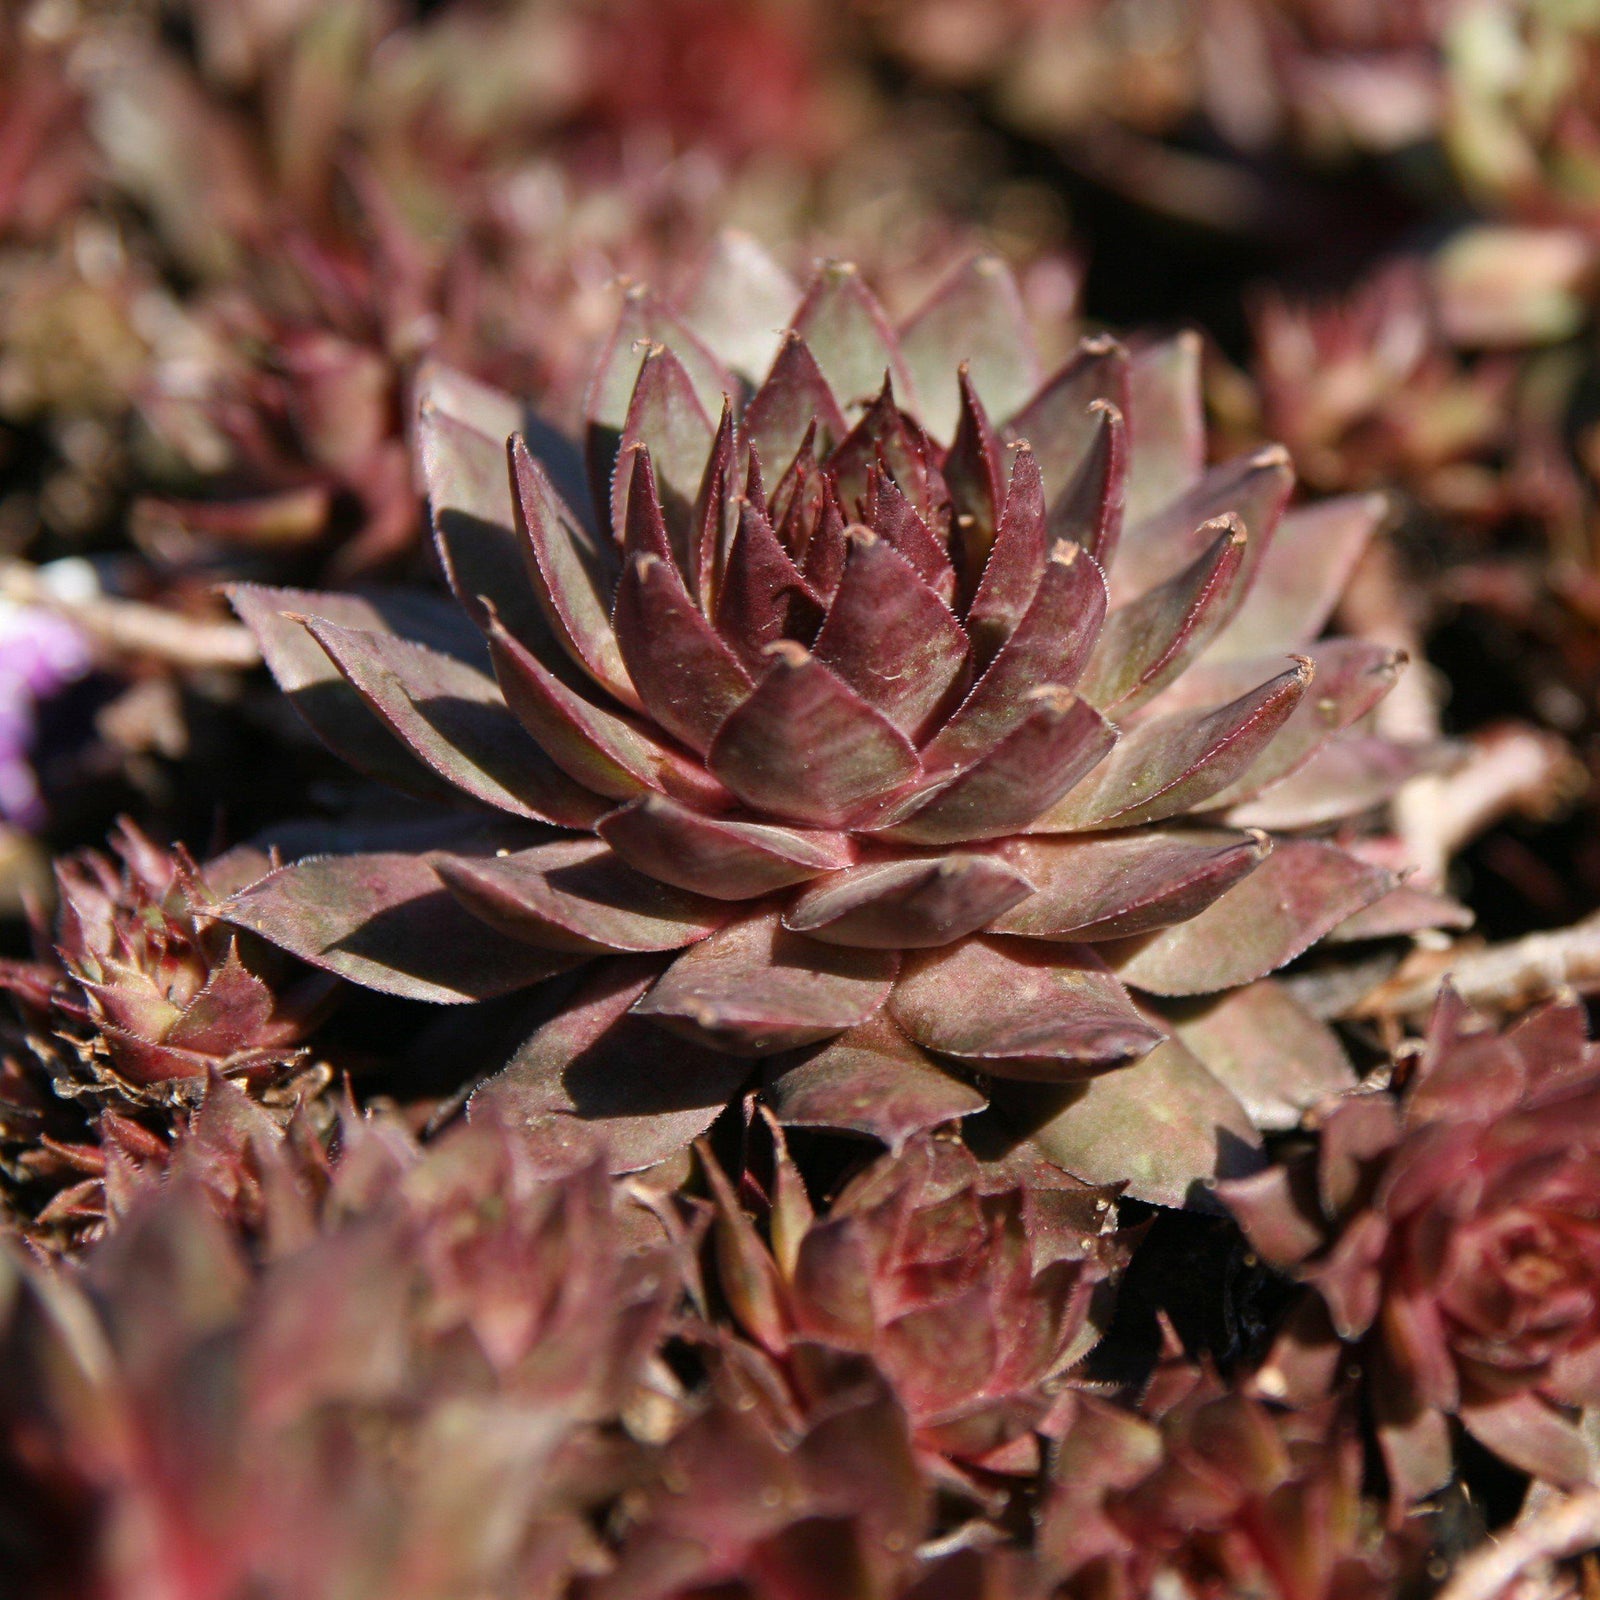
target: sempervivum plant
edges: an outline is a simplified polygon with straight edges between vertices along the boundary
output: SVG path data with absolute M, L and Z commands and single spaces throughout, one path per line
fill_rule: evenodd
M 1165 1593 L 1261 1595 L 1284 1600 L 1352 1600 L 1392 1596 L 1414 1550 L 1385 1533 L 1373 1507 L 1362 1498 L 1362 1443 L 1349 1418 L 1332 1405 L 1281 1413 L 1191 1368 L 1161 1373 L 1138 1415 L 1085 1394 L 1070 1394 L 1039 1522 L 1038 1560 L 1054 1595 L 1092 1599 Z
M 986 1166 L 955 1140 L 922 1136 L 855 1176 L 821 1215 L 814 1215 L 802 1180 L 779 1142 L 765 1242 L 714 1165 L 710 1169 L 717 1210 L 714 1236 L 720 1288 L 749 1343 L 728 1345 L 728 1383 L 785 1417 L 802 1417 L 828 1403 L 840 1352 L 868 1356 L 885 1377 L 909 1422 L 915 1454 L 933 1481 L 966 1493 L 993 1474 L 1033 1474 L 1062 1375 L 1095 1340 L 1092 1300 L 1127 1255 L 1127 1244 L 1110 1231 L 1115 1215 L 1109 1196 L 1044 1168 L 1026 1175 Z
M 470 623 L 406 602 L 240 587 L 234 595 L 280 681 L 320 733 L 365 771 L 429 795 L 452 790 L 501 813 L 502 827 L 470 848 L 293 862 L 229 901 L 226 915 L 312 961 L 384 990 L 444 1001 L 472 1000 L 587 965 L 588 975 L 485 1096 L 524 1115 L 609 1117 L 619 1165 L 648 1164 L 695 1136 L 762 1057 L 783 1119 L 904 1136 L 982 1106 L 978 1079 L 1080 1084 L 1049 1137 L 1069 1169 L 1169 1198 L 1253 1142 L 1249 1119 L 1143 1001 L 1210 994 L 1258 980 L 1337 927 L 1391 932 L 1418 908 L 1390 899 L 1394 876 L 1330 840 L 1295 836 L 1369 813 L 1417 761 L 1356 727 L 1396 679 L 1392 649 L 1317 637 L 1382 507 L 1362 497 L 1283 514 L 1294 475 L 1279 448 L 1207 468 L 1193 340 L 1126 346 L 1097 337 L 1041 383 L 1009 275 L 993 260 L 969 261 L 897 332 L 851 267 L 824 266 L 796 307 L 782 304 L 781 279 L 749 249 L 724 256 L 725 276 L 688 323 L 644 290 L 632 290 L 590 389 L 586 471 L 599 528 L 587 519 L 578 455 L 510 401 L 441 372 L 422 403 L 423 457 L 443 564 Z
M 1227 1199 L 1263 1258 L 1294 1273 L 1316 1292 L 1293 1317 L 1256 1383 L 1265 1392 L 1295 1396 L 1319 1387 L 1337 1369 L 1340 1341 L 1358 1343 L 1395 1497 L 1402 1505 L 1439 1487 L 1452 1472 L 1451 1416 L 1487 1448 L 1528 1473 L 1562 1486 L 1590 1480 L 1595 1463 L 1575 1411 L 1600 1399 L 1600 1054 L 1585 1038 L 1585 1011 L 1575 1002 L 1552 1004 L 1501 1033 L 1480 1025 L 1448 987 L 1440 996 L 1409 1090 L 1399 1102 L 1382 1093 L 1343 1100 L 1325 1119 L 1316 1153 L 1226 1187 Z
M 331 981 L 216 917 L 219 897 L 260 874 L 270 862 L 250 851 L 233 852 L 201 870 L 183 848 L 161 849 L 125 820 L 111 839 L 116 859 L 88 850 L 57 864 L 58 909 L 53 931 L 38 929 L 39 960 L 0 964 L 0 984 L 17 999 L 24 1038 L 0 1067 L 0 1140 L 14 1221 L 35 1237 L 80 1237 L 105 1216 L 107 1168 L 118 1163 L 164 1166 L 212 1077 L 227 1078 L 282 1119 L 325 1088 L 332 1074 L 301 1043 L 329 997 Z

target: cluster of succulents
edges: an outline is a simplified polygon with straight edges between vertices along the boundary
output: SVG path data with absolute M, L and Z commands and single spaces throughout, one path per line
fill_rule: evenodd
M 1580 994 L 1600 994 L 1600 850 L 1585 773 L 1600 772 L 1600 363 L 1600 21 L 1584 0 L 444 0 L 0 0 L 0 915 L 0 1258 L 0 1593 L 68 1600 L 489 1600 L 1560 1600 L 1595 1590 L 1600 1521 L 1600 1057 Z

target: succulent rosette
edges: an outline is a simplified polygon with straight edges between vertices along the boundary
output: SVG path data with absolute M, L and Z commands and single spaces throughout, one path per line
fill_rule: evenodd
M 465 847 L 298 860 L 230 899 L 224 914 L 313 962 L 383 990 L 447 1003 L 480 999 L 584 966 L 566 1003 L 478 1099 L 505 1114 L 606 1118 L 619 1165 L 647 1165 L 699 1133 L 761 1058 L 781 1119 L 903 1137 L 981 1108 L 989 1084 L 1072 1086 L 1049 1139 L 1069 1170 L 1167 1200 L 1252 1150 L 1246 1111 L 1164 1023 L 1156 1004 L 1250 985 L 1328 935 L 1392 933 L 1436 914 L 1384 869 L 1321 834 L 1371 814 L 1431 753 L 1396 747 L 1361 726 L 1402 665 L 1392 648 L 1319 635 L 1383 504 L 1358 496 L 1285 512 L 1294 476 L 1281 448 L 1207 466 L 1194 339 L 1085 342 L 1059 372 L 1040 378 L 1009 273 L 989 258 L 965 262 L 898 331 L 853 268 L 825 265 L 803 295 L 750 246 L 724 252 L 683 313 L 632 289 L 591 386 L 584 457 L 506 398 L 439 370 L 426 385 L 419 431 L 440 556 L 462 611 L 407 596 L 349 597 L 239 585 L 232 593 L 278 679 L 319 734 L 367 773 L 428 797 L 454 793 L 501 816 Z
M 1263 1392 L 1295 1396 L 1322 1386 L 1338 1367 L 1340 1342 L 1359 1346 L 1395 1497 L 1403 1505 L 1438 1488 L 1452 1473 L 1451 1419 L 1512 1465 L 1559 1486 L 1588 1481 L 1595 1464 L 1575 1412 L 1600 1400 L 1600 1053 L 1585 1038 L 1585 1015 L 1578 1003 L 1552 1003 L 1502 1032 L 1482 1026 L 1447 987 L 1437 1004 L 1411 1085 L 1400 1102 L 1381 1092 L 1347 1099 L 1327 1114 L 1315 1153 L 1228 1186 L 1222 1191 L 1259 1253 L 1317 1291 L 1295 1314 L 1256 1382 Z
M 164 850 L 124 820 L 111 839 L 114 856 L 87 850 L 56 864 L 58 910 L 53 931 L 39 930 L 40 960 L 0 963 L 0 983 L 16 1000 L 23 1034 L 0 1067 L 0 1139 L 14 1220 L 34 1237 L 83 1237 L 105 1217 L 108 1165 L 164 1166 L 212 1078 L 222 1076 L 282 1119 L 326 1089 L 333 1075 L 302 1043 L 325 1009 L 334 981 L 219 919 L 214 910 L 223 893 L 260 875 L 270 860 L 247 850 L 232 853 L 200 868 L 182 847 Z
M 764 1238 L 713 1164 L 717 1282 L 749 1344 L 729 1346 L 729 1374 L 753 1401 L 783 1395 L 783 1406 L 805 1416 L 832 1392 L 829 1352 L 864 1354 L 882 1372 L 908 1420 L 916 1456 L 933 1481 L 970 1494 L 977 1482 L 1038 1471 L 1039 1444 L 1065 1373 L 1098 1338 L 1096 1295 L 1126 1261 L 1129 1243 L 1116 1235 L 1113 1197 L 1040 1164 L 1028 1173 L 982 1164 L 957 1140 L 921 1136 L 860 1172 L 818 1216 L 780 1141 Z
M 1139 1415 L 1084 1393 L 1069 1394 L 1039 1521 L 1037 1557 L 1054 1595 L 1131 1598 L 1156 1593 L 1246 1593 L 1290 1600 L 1349 1600 L 1392 1596 L 1414 1550 L 1389 1537 L 1362 1494 L 1362 1446 L 1351 1420 L 1333 1405 L 1283 1413 L 1192 1369 L 1162 1374 Z

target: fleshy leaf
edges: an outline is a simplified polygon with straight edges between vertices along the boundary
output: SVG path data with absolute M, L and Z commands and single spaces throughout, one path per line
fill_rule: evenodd
M 1412 778 L 1448 765 L 1453 755 L 1449 746 L 1403 746 L 1381 736 L 1365 736 L 1352 733 L 1330 740 L 1289 777 L 1227 813 L 1229 822 L 1279 829 L 1311 828 L 1363 813 L 1390 800 Z
M 316 614 L 346 626 L 416 638 L 419 634 L 417 610 L 422 597 L 369 597 L 235 584 L 226 589 L 232 606 L 256 637 L 273 676 L 298 713 L 327 746 L 362 774 L 417 796 L 439 800 L 453 797 L 453 788 L 402 744 L 343 676 L 296 615 Z M 475 628 L 455 611 L 450 624 Z M 475 652 L 461 649 L 456 658 L 470 660 Z M 435 628 L 433 641 L 437 647 L 444 642 Z
M 726 900 L 750 899 L 851 866 L 855 853 L 847 835 L 711 817 L 658 794 L 647 794 L 601 819 L 597 831 L 625 861 L 660 881 Z
M 900 962 L 897 953 L 824 945 L 783 929 L 775 912 L 757 912 L 726 927 L 683 953 L 633 1009 L 673 1032 L 738 1055 L 760 1056 L 816 1043 L 864 1022 L 884 1005 Z
M 628 468 L 630 450 L 648 451 L 658 500 L 673 554 L 682 573 L 690 570 L 689 551 L 694 505 L 715 435 L 713 425 L 695 397 L 694 388 L 680 361 L 665 347 L 655 346 L 648 350 L 640 369 L 621 438 L 617 467 L 611 487 L 610 507 L 614 536 L 621 543 L 627 523 L 628 503 L 637 484 L 637 474 Z
M 754 384 L 768 368 L 777 351 L 780 336 L 799 304 L 802 290 L 751 235 L 733 228 L 718 232 L 684 309 L 685 321 L 721 362 Z
M 1118 974 L 1132 987 L 1160 995 L 1195 995 L 1255 982 L 1303 952 L 1336 925 L 1395 886 L 1394 876 L 1329 844 L 1302 840 L 1280 841 L 1270 856 L 1252 873 L 1196 917 L 1151 935 L 1099 947 Z
M 1246 986 L 1196 1010 L 1186 1010 L 1173 1019 L 1175 1030 L 1185 1044 L 1246 1108 L 1256 1126 L 1268 1132 L 1298 1128 L 1304 1113 L 1319 1103 L 1355 1088 L 1356 1075 L 1335 1032 L 1303 1008 L 1283 986 L 1267 979 Z
M 366 986 L 407 998 L 447 1003 L 483 1000 L 536 982 L 574 966 L 575 959 L 506 938 L 467 914 L 446 890 L 425 857 L 397 852 L 308 859 L 285 866 L 221 903 L 217 914 L 310 962 Z
M 781 472 L 791 463 L 813 423 L 818 429 L 816 448 L 823 454 L 843 440 L 850 426 L 811 349 L 797 333 L 786 333 L 768 376 L 750 400 L 742 419 L 743 432 L 761 461 Z M 873 381 L 874 388 L 881 379 L 881 372 Z
M 1290 716 L 1312 676 L 1311 663 L 1303 661 L 1257 689 L 1205 715 L 1172 714 L 1141 723 L 1125 735 L 1107 760 L 1083 783 L 1034 825 L 1034 832 L 1069 832 L 1157 821 L 1196 809 L 1244 772 Z
M 812 638 L 822 620 L 822 608 L 777 537 L 765 512 L 747 500 L 742 506 L 718 595 L 715 616 L 716 628 L 750 673 L 758 676 L 766 669 L 765 649 L 783 638 Z
M 901 330 L 900 345 L 920 398 L 922 419 L 936 438 L 951 439 L 957 417 L 956 371 L 965 363 L 982 404 L 995 416 L 1010 416 L 1036 390 L 1041 377 L 1021 297 L 1012 274 L 1001 258 L 979 254 L 965 261 L 943 280 Z
M 1270 847 L 1266 837 L 1250 832 L 1149 828 L 1116 835 L 1017 838 L 1005 846 L 1006 858 L 1035 886 L 1033 895 L 996 920 L 993 931 L 1036 938 L 1096 940 L 1141 934 L 1196 915 L 1259 865 Z
M 787 1126 L 821 1127 L 865 1134 L 883 1141 L 896 1151 L 917 1134 L 983 1110 L 988 1102 L 979 1090 L 932 1059 L 909 1040 L 887 1014 L 881 1011 L 795 1064 L 773 1063 L 768 1070 L 765 1093 L 779 1122 Z
M 1048 501 L 1053 503 L 1075 478 L 1093 439 L 1103 426 L 1100 413 L 1089 410 L 1094 401 L 1108 401 L 1124 414 L 1129 400 L 1127 351 L 1112 338 L 1098 336 L 1082 341 L 1072 357 L 1006 425 L 1003 431 L 1010 440 L 1027 440 L 1036 454 L 1046 487 Z
M 612 1171 L 627 1172 L 650 1167 L 679 1151 L 705 1132 L 738 1090 L 749 1069 L 745 1062 L 664 1035 L 628 1011 L 654 978 L 660 964 L 647 958 L 620 958 L 598 967 L 555 1017 L 533 1032 L 502 1070 L 481 1084 L 468 1102 L 470 1120 L 493 1118 L 532 1132 L 569 1118 L 582 1121 L 604 1138 Z M 650 1071 L 638 1070 L 647 1059 Z
M 1096 707 L 1126 714 L 1158 693 L 1196 658 L 1225 617 L 1243 569 L 1245 533 L 1237 518 L 1220 519 L 1213 542 L 1189 567 L 1108 616 L 1078 689 Z
M 914 398 L 914 385 L 884 311 L 851 263 L 827 262 L 820 267 L 793 319 L 793 330 L 808 345 L 834 394 L 846 405 L 876 395 L 888 371 L 897 389 L 910 400 Z
M 1390 511 L 1386 496 L 1374 493 L 1335 497 L 1286 512 L 1256 569 L 1250 590 L 1230 623 L 1212 643 L 1208 658 L 1221 660 L 1297 649 L 1318 638 L 1367 547 Z
M 1178 1039 L 1166 1039 L 1136 1063 L 1079 1084 L 1053 1089 L 1008 1086 L 997 1102 L 1013 1126 L 1020 1128 L 1049 1159 L 1088 1183 L 1123 1183 L 1130 1197 L 1175 1208 L 1194 1202 L 1215 1179 L 1243 1177 L 1262 1166 L 1260 1141 L 1244 1109 Z
M 706 758 L 710 771 L 738 797 L 759 810 L 828 829 L 848 822 L 872 802 L 903 785 L 919 771 L 916 752 L 903 735 L 828 669 L 796 644 L 782 642 L 772 647 L 772 664 L 751 695 L 724 723 Z
M 1091 651 L 1105 612 L 1105 586 L 1098 567 L 1075 546 L 1063 541 L 1052 550 L 1028 606 L 971 691 L 924 750 L 924 764 L 931 769 L 961 768 L 998 743 L 1027 713 L 1029 692 L 1041 684 L 1073 688 Z
M 709 935 L 733 913 L 729 905 L 657 882 L 625 864 L 603 841 L 587 839 L 556 841 L 500 857 L 436 855 L 431 859 L 440 878 L 467 910 L 501 932 L 543 947 L 583 955 L 623 952 L 657 952 L 679 949 Z
M 1123 522 L 1128 451 L 1124 413 L 1109 401 L 1094 401 L 1089 408 L 1090 434 L 1082 459 L 1072 477 L 1050 497 L 1046 529 L 1051 539 L 1067 538 L 1079 544 L 1108 572 L 1112 570 Z
M 1288 456 L 1281 446 L 1271 446 L 1212 468 L 1185 494 L 1142 521 L 1125 525 L 1110 579 L 1113 605 L 1123 604 L 1171 577 L 1193 561 L 1210 537 L 1207 527 L 1217 518 L 1233 512 L 1247 533 L 1247 574 L 1251 579 L 1265 558 L 1295 478 Z
M 1022 831 L 1108 757 L 1115 744 L 1116 733 L 1094 708 L 1068 691 L 1048 685 L 1028 691 L 1020 721 L 998 742 L 946 783 L 936 768 L 931 772 L 938 785 L 932 797 L 908 813 L 898 808 L 886 836 L 922 844 L 937 845 L 1000 837 Z
M 659 743 L 628 720 L 598 707 L 559 682 L 531 652 L 490 617 L 489 638 L 496 675 L 511 711 L 556 764 L 582 786 L 612 799 L 625 800 L 653 788 L 716 807 L 725 800 L 725 793 L 700 767 Z
M 703 755 L 724 720 L 750 693 L 754 680 L 695 604 L 675 566 L 656 555 L 642 554 L 628 558 L 616 597 L 615 628 L 628 668 L 655 723 Z
M 1088 946 L 1057 945 L 1045 950 L 1032 941 L 978 936 L 949 947 L 909 955 L 890 1002 L 890 1013 L 913 1041 L 931 1050 L 981 1064 L 983 1071 L 1002 1077 L 1059 1081 L 1120 1066 L 1149 1052 L 1165 1035 L 1139 1015 L 1120 984 Z
M 611 598 L 618 577 L 614 542 L 596 539 L 566 507 L 520 434 L 508 442 L 517 530 L 524 543 L 527 570 L 551 631 L 570 657 L 598 685 L 628 707 L 639 709 L 639 700 L 619 650 L 610 620 Z
M 320 618 L 307 618 L 306 627 L 385 725 L 421 760 L 459 790 L 485 803 L 532 820 L 568 827 L 591 827 L 605 809 L 604 802 L 560 771 L 522 731 L 492 678 L 460 661 L 393 635 L 341 627 Z
M 1170 338 L 1138 346 L 1131 353 L 1129 380 L 1130 400 L 1130 461 L 1128 475 L 1126 517 L 1139 522 L 1188 491 L 1204 472 L 1206 452 L 1206 433 L 1201 378 L 1202 340 L 1196 332 L 1187 329 Z
M 893 549 L 864 526 L 848 529 L 845 567 L 824 623 L 813 644 L 813 656 L 914 742 L 957 684 L 967 664 L 966 635 L 945 604 Z
M 906 949 L 942 945 L 979 930 L 1031 892 L 1029 882 L 998 856 L 967 853 L 865 863 L 815 882 L 788 906 L 783 918 L 785 927 L 829 943 L 888 949 Z

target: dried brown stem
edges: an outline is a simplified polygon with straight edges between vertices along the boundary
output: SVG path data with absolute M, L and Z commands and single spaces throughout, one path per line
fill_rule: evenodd
M 1511 1585 L 1541 1564 L 1564 1559 L 1600 1545 L 1600 1489 L 1590 1489 L 1558 1502 L 1462 1560 L 1449 1584 L 1441 1591 L 1438 1600 L 1498 1600 Z
M 1564 930 L 1530 935 L 1507 944 L 1475 948 L 1457 946 L 1446 951 L 1419 949 L 1411 953 L 1393 975 L 1364 996 L 1350 1014 L 1368 1018 L 1419 1014 L 1431 1008 L 1441 980 L 1447 976 L 1468 1005 L 1481 1009 L 1511 1011 L 1524 1008 L 1569 989 L 1583 994 L 1600 993 L 1600 916 L 1600 912 Z
M 26 563 L 12 560 L 0 567 L 0 596 L 18 604 L 46 608 L 69 619 L 100 647 L 118 653 L 148 657 L 178 668 L 249 668 L 260 663 L 260 652 L 250 631 L 238 623 L 202 621 L 142 602 L 99 596 L 81 597 L 57 594 L 41 577 L 37 569 Z

